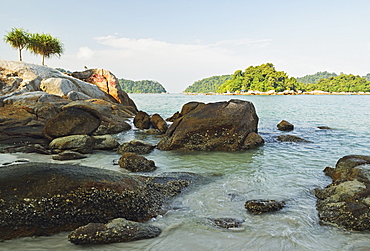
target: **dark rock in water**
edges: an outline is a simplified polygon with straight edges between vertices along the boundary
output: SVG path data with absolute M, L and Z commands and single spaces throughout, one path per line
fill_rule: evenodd
M 269 200 L 249 200 L 245 203 L 245 207 L 250 213 L 255 214 L 260 214 L 264 213 L 277 211 L 282 209 L 285 205 L 285 202 L 283 201 Z
M 254 147 L 262 146 L 264 143 L 265 142 L 263 138 L 258 134 L 254 132 L 252 132 L 248 134 L 244 141 L 244 148 L 247 149 L 256 148 Z
M 177 149 L 187 151 L 236 151 L 249 149 L 250 144 L 245 145 L 245 140 L 248 134 L 252 132 L 257 133 L 258 119 L 254 106 L 251 102 L 240 100 L 229 100 L 231 101 L 205 104 L 197 102 L 191 102 L 183 106 L 180 118 L 175 120 L 156 147 L 161 150 L 173 150 Z
M 118 218 L 111 221 L 106 224 L 100 223 L 89 223 L 88 225 L 80 227 L 69 234 L 68 237 L 69 241 L 77 245 L 105 244 L 123 242 L 133 241 L 137 240 L 153 238 L 159 236 L 161 232 L 160 228 L 147 224 L 130 221 L 123 218 Z
M 133 140 L 128 143 L 124 143 L 118 147 L 117 152 L 117 153 L 122 154 L 126 152 L 130 152 L 140 154 L 148 154 L 153 151 L 153 149 L 156 147 L 152 145 L 143 141 L 137 140 Z
M 52 158 L 54 160 L 61 160 L 59 161 L 68 160 L 72 160 L 86 158 L 86 156 L 78 152 L 67 150 L 62 152 L 57 155 L 53 155 Z
M 290 131 L 294 129 L 294 125 L 287 121 L 283 120 L 277 125 L 278 129 L 278 130 L 285 131 Z
M 319 126 L 316 128 L 323 130 L 330 130 L 333 129 L 327 126 Z
M 158 114 L 153 114 L 150 119 L 151 125 L 152 125 L 154 129 L 158 129 L 161 133 L 165 133 L 167 131 L 168 127 L 168 126 L 164 119 Z
M 312 142 L 297 136 L 293 135 L 279 135 L 277 138 L 278 141 L 285 142 L 304 143 L 312 143 Z
M 10 165 L 0 168 L 0 240 L 11 239 L 27 236 L 49 235 L 65 231 L 70 231 L 90 223 L 105 223 L 117 217 L 139 222 L 146 221 L 164 212 L 163 204 L 170 198 L 180 193 L 184 188 L 197 181 L 201 180 L 199 175 L 183 173 L 172 173 L 159 176 L 134 176 L 103 169 L 77 165 L 42 163 L 26 163 L 22 164 Z
M 143 130 L 144 129 L 149 129 L 151 125 L 150 118 L 150 117 L 147 113 L 143 111 L 139 111 L 135 116 L 133 122 L 135 126 L 136 127 Z
M 237 228 L 241 227 L 244 222 L 245 221 L 241 219 L 229 218 L 210 218 L 208 219 L 217 226 L 223 228 L 229 229 L 230 228 Z
M 127 152 L 122 155 L 118 162 L 121 168 L 127 169 L 128 170 L 132 172 L 150 172 L 156 170 L 156 168 L 155 164 L 153 160 L 149 160 L 142 156 L 137 155 L 139 154 Z
M 316 208 L 321 222 L 335 225 L 349 230 L 364 231 L 370 230 L 370 156 L 356 155 L 349 155 L 341 158 L 336 164 L 335 168 L 325 168 L 324 172 L 333 179 L 333 183 L 322 189 L 315 189 L 315 195 L 317 198 Z
M 101 120 L 100 115 L 93 110 L 92 109 L 84 108 L 72 107 L 65 109 L 61 112 L 47 121 L 43 130 L 44 135 L 48 138 L 52 139 L 72 135 L 90 135 L 99 127 Z

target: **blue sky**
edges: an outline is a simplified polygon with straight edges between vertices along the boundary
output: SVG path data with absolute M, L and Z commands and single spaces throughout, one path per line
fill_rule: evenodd
M 308 1 L 280 0 L 230 0 L 226 1 L 214 0 L 171 0 L 104 0 L 67 0 L 61 1 L 39 0 L 0 0 L 0 33 L 2 37 L 14 27 L 27 29 L 29 32 L 48 33 L 64 42 L 65 52 L 61 58 L 46 59 L 46 64 L 51 67 L 59 67 L 73 71 L 80 71 L 86 67 L 108 69 L 118 77 L 135 80 L 148 79 L 158 81 L 171 93 L 178 93 L 197 80 L 216 75 L 230 74 L 239 69 L 243 70 L 250 66 L 269 62 L 274 64 L 277 70 L 284 71 L 290 76 L 298 77 L 322 71 L 351 73 L 362 76 L 370 72 L 370 1 L 366 0 L 312 0 Z M 17 52 L 4 42 L 0 42 L 0 59 L 18 60 Z M 41 58 L 23 51 L 23 61 L 40 64 Z

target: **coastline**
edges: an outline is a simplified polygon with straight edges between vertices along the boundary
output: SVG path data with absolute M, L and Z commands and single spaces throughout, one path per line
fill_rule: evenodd
M 215 93 L 211 92 L 207 93 L 187 93 L 183 92 L 183 94 L 188 95 L 370 95 L 370 92 L 326 92 L 317 90 L 308 92 L 297 91 L 299 92 L 287 90 L 286 91 L 280 92 L 271 91 L 265 92 L 256 91 L 240 92 L 220 93 Z

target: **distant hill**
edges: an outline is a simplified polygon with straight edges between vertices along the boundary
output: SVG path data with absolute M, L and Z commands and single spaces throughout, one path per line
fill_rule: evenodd
M 319 82 L 320 79 L 326 79 L 331 77 L 335 77 L 339 76 L 335 73 L 330 73 L 326 71 L 322 72 L 318 72 L 314 74 L 310 75 L 306 75 L 302 77 L 298 77 L 296 78 L 297 82 L 307 84 L 314 84 L 318 82 Z
M 189 93 L 206 93 L 213 92 L 213 93 L 217 92 L 218 87 L 231 78 L 232 75 L 223 75 L 219 76 L 214 76 L 207 78 L 202 79 L 195 82 L 190 86 L 186 88 L 184 92 Z
M 150 80 L 144 80 L 136 81 L 124 79 L 119 79 L 119 82 L 122 89 L 123 90 L 128 93 L 164 93 L 168 92 L 166 90 L 159 82 Z

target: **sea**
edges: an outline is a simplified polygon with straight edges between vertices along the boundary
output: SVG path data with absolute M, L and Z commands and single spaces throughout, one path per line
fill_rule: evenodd
M 265 144 L 255 149 L 241 152 L 189 152 L 156 150 L 144 156 L 154 161 L 158 169 L 153 173 L 158 174 L 165 172 L 189 172 L 212 177 L 210 182 L 195 187 L 178 196 L 172 201 L 168 212 L 150 220 L 149 223 L 162 228 L 162 234 L 156 238 L 131 242 L 92 246 L 77 246 L 68 242 L 68 231 L 51 236 L 28 237 L 0 242 L 0 250 L 126 250 L 201 251 L 228 250 L 232 251 L 247 250 L 329 250 L 370 250 L 370 232 L 358 232 L 345 230 L 334 226 L 320 223 L 316 208 L 316 199 L 313 192 L 314 188 L 323 188 L 331 183 L 331 179 L 322 172 L 326 166 L 334 167 L 339 158 L 351 154 L 370 155 L 370 95 L 274 95 L 270 96 L 248 95 L 196 95 L 174 94 L 129 94 L 139 109 L 150 114 L 158 113 L 165 119 L 180 110 L 185 103 L 192 101 L 208 103 L 233 99 L 248 100 L 254 104 L 259 118 L 258 132 L 265 140 Z M 96 151 L 85 159 L 63 162 L 127 172 L 114 163 L 121 157 L 113 151 Z M 287 201 L 285 207 L 278 212 L 255 215 L 248 213 L 244 206 L 245 202 L 254 199 L 270 199 Z M 15 154 L 0 154 L 0 165 L 19 160 L 58 163 L 46 155 L 17 153 Z M 159 136 L 143 134 L 140 130 L 134 129 L 117 135 L 120 144 L 137 138 L 155 144 L 160 140 Z M 209 218 L 231 218 L 243 220 L 243 224 L 236 228 L 226 229 L 218 227 L 210 223 Z M 282 134 L 293 134 L 313 143 L 296 143 L 280 142 L 275 139 Z M 282 120 L 287 120 L 296 127 L 290 132 L 278 131 L 276 125 Z M 322 125 L 331 129 L 318 129 Z

